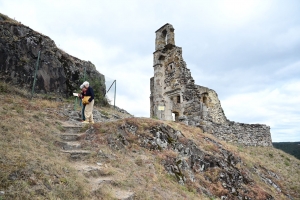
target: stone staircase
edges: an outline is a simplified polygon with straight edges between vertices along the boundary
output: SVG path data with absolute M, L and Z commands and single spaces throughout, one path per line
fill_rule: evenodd
M 79 140 L 83 133 L 81 133 L 82 127 L 83 126 L 65 125 L 63 127 L 66 131 L 66 132 L 60 135 L 60 139 L 62 140 L 56 143 L 62 148 L 62 152 L 71 154 L 70 155 L 70 158 L 73 160 L 79 160 L 83 159 L 83 157 L 90 154 L 91 152 L 86 150 L 82 150 L 82 148 Z
M 70 154 L 70 161 L 74 167 L 77 171 L 85 176 L 89 184 L 91 189 L 91 193 L 92 193 L 105 185 L 109 188 L 112 199 L 125 200 L 134 200 L 134 192 L 128 191 L 123 190 L 119 188 L 117 188 L 112 185 L 116 179 L 116 178 L 110 175 L 99 175 L 103 169 L 103 167 L 107 165 L 100 163 L 92 164 L 85 162 L 85 157 L 91 154 L 91 151 L 82 149 L 80 141 L 83 138 L 84 134 L 82 131 L 82 126 L 78 125 L 65 124 L 63 127 L 65 132 L 60 135 L 60 141 L 56 141 L 56 145 L 61 147 L 63 153 L 67 153 Z

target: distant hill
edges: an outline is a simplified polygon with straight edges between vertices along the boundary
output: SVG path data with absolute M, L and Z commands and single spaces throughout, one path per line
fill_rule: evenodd
M 300 160 L 300 142 L 274 142 L 273 145 L 274 147 L 283 151 L 294 156 Z

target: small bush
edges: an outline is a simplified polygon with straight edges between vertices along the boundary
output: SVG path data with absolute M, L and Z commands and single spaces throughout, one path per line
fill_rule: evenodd
M 100 113 L 103 115 L 108 116 L 109 115 L 106 111 L 102 111 L 101 109 Z
M 22 56 L 20 59 L 20 61 L 25 63 L 29 63 L 30 59 L 25 56 Z
M 269 157 L 272 158 L 275 156 L 271 153 L 269 153 Z
M 290 165 L 289 161 L 285 160 L 284 163 L 286 166 L 290 166 Z
M 7 93 L 8 92 L 8 88 L 7 84 L 6 84 L 2 82 L 0 82 L 0 93 Z

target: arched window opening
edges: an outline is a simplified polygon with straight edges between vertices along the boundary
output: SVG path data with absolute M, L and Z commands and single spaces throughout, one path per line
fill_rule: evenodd
M 167 70 L 170 72 L 172 71 L 173 67 L 173 63 L 169 63 L 171 64 L 168 64 Z
M 158 59 L 159 60 L 164 60 L 165 58 L 165 56 L 161 55 L 160 55 Z
M 205 95 L 203 98 L 203 102 L 207 107 L 207 97 Z

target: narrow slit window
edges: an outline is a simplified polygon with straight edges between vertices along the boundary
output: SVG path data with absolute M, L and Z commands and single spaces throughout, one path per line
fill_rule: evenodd
M 165 46 L 167 43 L 167 30 L 163 30 L 165 31 L 162 31 L 162 37 L 164 38 Z

